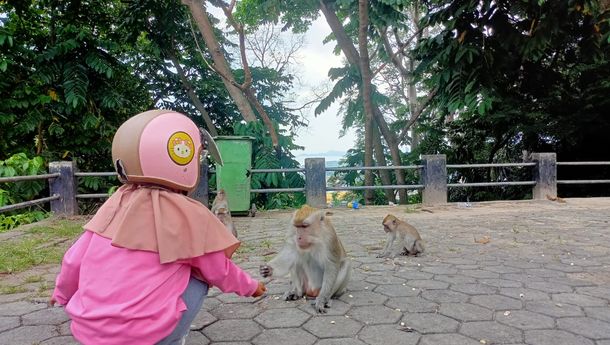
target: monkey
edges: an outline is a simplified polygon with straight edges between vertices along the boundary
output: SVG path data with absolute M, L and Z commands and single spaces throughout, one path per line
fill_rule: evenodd
M 231 214 L 226 196 L 224 189 L 220 189 L 217 194 L 213 202 L 211 209 L 212 213 L 219 219 L 237 239 L 238 235 L 234 225 L 232 221 Z
M 413 226 L 388 213 L 382 222 L 384 229 L 387 234 L 387 239 L 386 244 L 381 253 L 376 257 L 389 257 L 393 258 L 397 256 L 402 249 L 401 255 L 408 255 L 417 256 L 424 252 L 424 245 L 419 233 Z M 393 244 L 398 236 L 398 247 Z
M 345 250 L 335 231 L 328 217 L 329 213 L 305 205 L 298 210 L 294 212 L 287 233 L 286 241 L 283 248 L 278 255 L 267 264 L 260 266 L 260 275 L 265 277 L 290 275 L 291 288 L 282 296 L 286 300 L 296 300 L 303 297 L 315 298 L 314 310 L 319 313 L 327 313 L 326 308 L 330 308 L 330 299 L 339 297 L 346 291 L 346 287 L 351 275 L 351 263 L 348 258 Z

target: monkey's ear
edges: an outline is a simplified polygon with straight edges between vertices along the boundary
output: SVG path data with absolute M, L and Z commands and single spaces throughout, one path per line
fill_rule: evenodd
M 393 219 L 392 222 L 393 225 L 396 225 L 397 221 L 396 219 Z

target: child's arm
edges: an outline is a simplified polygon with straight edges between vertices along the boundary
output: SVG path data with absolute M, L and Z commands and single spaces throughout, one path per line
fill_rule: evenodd
M 211 285 L 216 286 L 222 291 L 226 293 L 232 292 L 242 296 L 251 296 L 256 293 L 259 283 L 255 280 L 251 278 L 249 274 L 245 272 L 226 257 L 223 251 L 219 251 L 210 253 L 191 259 L 191 264 L 194 268 L 198 269 L 205 280 Z
M 66 305 L 78 288 L 79 277 L 81 260 L 84 253 L 88 247 L 93 234 L 89 231 L 85 231 L 77 241 L 68 249 L 63 258 L 60 272 L 57 277 L 54 291 L 51 300 L 51 304 L 57 303 L 61 305 Z

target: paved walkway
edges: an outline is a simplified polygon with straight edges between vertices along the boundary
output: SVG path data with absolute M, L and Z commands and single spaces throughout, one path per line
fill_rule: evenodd
M 302 345 L 379 344 L 458 345 L 463 344 L 610 345 L 610 198 L 595 199 L 568 199 L 566 203 L 550 202 L 506 202 L 473 204 L 469 209 L 451 205 L 424 210 L 402 207 L 367 207 L 359 210 L 337 209 L 332 219 L 355 267 L 349 290 L 340 300 L 335 300 L 328 315 L 315 315 L 307 301 L 285 302 L 278 298 L 287 287 L 285 278 L 269 283 L 269 294 L 263 298 L 241 298 L 212 291 L 192 328 L 187 344 L 279 344 Z M 48 308 L 41 299 L 32 299 L 17 294 L 0 296 L 0 344 L 73 344 L 68 321 L 61 308 Z M 281 246 L 284 229 L 290 216 L 289 212 L 265 212 L 253 219 L 237 218 L 237 227 L 244 244 L 236 261 L 256 276 L 259 263 L 270 259 Z M 427 244 L 427 252 L 423 257 L 388 260 L 374 258 L 384 242 L 380 221 L 388 211 L 408 220 L 419 229 Z M 43 276 L 51 281 L 57 269 L 51 266 Z M 474 243 L 486 236 L 491 240 L 486 244 Z

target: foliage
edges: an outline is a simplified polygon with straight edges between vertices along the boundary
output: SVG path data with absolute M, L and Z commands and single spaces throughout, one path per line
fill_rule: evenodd
M 4 183 L 0 189 L 0 206 L 10 205 L 33 199 L 41 194 L 47 181 L 45 180 L 35 180 L 31 181 L 24 181 Z M 43 160 L 41 157 L 28 158 L 23 152 L 12 156 L 7 159 L 0 162 L 0 177 L 7 177 L 31 175 L 45 174 Z M 0 232 L 10 230 L 20 225 L 27 224 L 38 221 L 47 217 L 49 213 L 39 210 L 28 210 L 27 212 L 19 214 L 15 212 L 0 214 Z
M 429 117 L 425 149 L 448 154 L 449 162 L 478 162 L 517 161 L 522 158 L 522 151 L 535 152 L 557 152 L 559 161 L 582 160 L 607 160 L 610 156 L 608 152 L 610 123 L 606 120 L 610 105 L 607 96 L 610 86 L 606 78 L 610 75 L 609 14 L 597 1 L 453 1 L 448 6 L 446 1 L 429 1 L 429 14 L 424 20 L 428 25 L 442 28 L 436 34 L 424 40 L 417 49 L 422 62 L 418 71 L 419 77 L 427 83 L 437 86 L 439 90 L 435 99 L 436 117 Z M 505 198 L 522 198 L 528 195 L 527 189 L 509 189 L 467 192 L 471 200 L 487 199 L 493 196 Z M 492 171 L 455 175 L 472 183 L 483 177 L 487 180 L 518 180 L 528 177 L 519 171 L 492 176 Z M 577 178 L 569 171 L 560 169 L 559 179 Z M 590 187 L 578 186 L 574 191 L 592 193 Z M 595 187 L 597 193 L 607 193 L 608 189 Z M 598 169 L 597 174 L 607 174 L 608 170 Z M 583 178 L 583 170 L 577 173 Z

